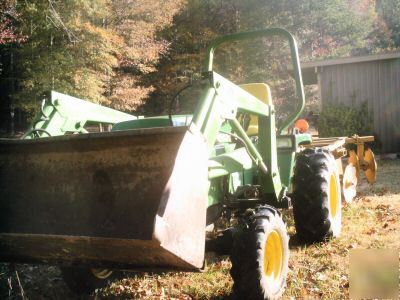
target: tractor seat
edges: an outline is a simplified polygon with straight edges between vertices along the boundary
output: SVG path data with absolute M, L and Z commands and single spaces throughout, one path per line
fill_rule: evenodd
M 263 83 L 248 83 L 250 84 L 246 84 L 240 85 L 240 87 L 264 103 L 268 105 L 272 105 L 272 99 L 270 87 L 267 84 Z M 255 115 L 251 115 L 250 118 L 250 123 L 248 128 L 246 132 L 250 136 L 254 136 L 258 134 L 258 117 Z

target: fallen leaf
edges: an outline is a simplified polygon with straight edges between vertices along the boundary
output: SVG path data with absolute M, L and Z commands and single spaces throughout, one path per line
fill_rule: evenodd
M 371 228 L 368 230 L 363 232 L 369 235 L 375 234 L 376 233 L 376 229 L 375 228 Z
M 301 291 L 301 295 L 304 297 L 308 296 L 308 291 L 304 288 L 302 288 Z
M 317 273 L 317 276 L 316 274 L 315 278 L 320 281 L 324 281 L 327 280 L 328 277 L 324 274 L 322 273 Z

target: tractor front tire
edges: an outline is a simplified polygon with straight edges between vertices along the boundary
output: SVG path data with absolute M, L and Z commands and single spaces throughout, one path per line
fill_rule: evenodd
M 88 295 L 95 291 L 95 289 L 102 288 L 106 286 L 110 281 L 117 279 L 116 272 L 106 269 L 101 269 L 76 266 L 78 267 L 61 267 L 62 278 L 71 291 L 79 295 Z
M 336 237 L 340 235 L 341 227 L 341 193 L 339 176 L 337 167 L 334 157 L 327 151 L 320 148 L 314 149 L 307 149 L 299 153 L 296 159 L 293 181 L 293 211 L 297 236 L 300 240 L 308 243 L 319 242 L 323 241 L 331 237 Z
M 239 299 L 279 299 L 285 288 L 288 269 L 289 249 L 289 239 L 285 225 L 280 215 L 273 207 L 267 206 L 260 206 L 253 210 L 247 211 L 241 219 L 233 235 L 233 242 L 231 256 L 232 267 L 230 272 L 234 282 L 233 289 L 235 296 Z

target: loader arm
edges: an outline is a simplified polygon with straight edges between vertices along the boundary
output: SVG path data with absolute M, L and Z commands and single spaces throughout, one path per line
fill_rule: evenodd
M 33 138 L 63 135 L 67 133 L 88 133 L 84 127 L 88 122 L 95 123 L 114 124 L 123 121 L 136 119 L 136 117 L 119 111 L 96 104 L 76 98 L 71 96 L 53 91 L 51 91 L 49 97 L 43 101 L 39 112 L 35 117 L 30 128 L 23 136 L 24 140 Z
M 249 156 L 254 164 L 261 170 L 260 179 L 263 192 L 267 199 L 273 203 L 277 203 L 285 196 L 287 187 L 282 184 L 278 166 L 276 137 L 276 133 L 283 134 L 302 112 L 305 104 L 305 99 L 298 53 L 297 44 L 293 36 L 286 30 L 279 28 L 272 28 L 255 31 L 231 34 L 215 39 L 208 48 L 206 57 L 204 77 L 209 80 L 209 86 L 206 90 L 193 116 L 193 121 L 207 139 L 207 143 L 210 148 L 214 147 L 215 141 L 223 123 L 227 121 L 232 129 L 233 133 L 240 137 L 248 156 L 235 153 L 227 153 L 210 159 L 209 179 L 232 173 L 236 169 L 248 169 Z M 267 105 L 249 93 L 213 71 L 213 63 L 214 53 L 220 45 L 228 42 L 273 36 L 278 36 L 288 40 L 296 85 L 297 102 L 295 111 L 288 117 L 277 130 L 275 123 L 275 110 L 272 104 Z M 236 118 L 238 112 L 250 113 L 258 117 L 258 140 L 256 147 Z
M 242 142 L 242 147 L 247 151 L 238 150 L 232 153 L 226 153 L 209 158 L 209 179 L 227 175 L 233 172 L 248 169 L 249 159 L 260 169 L 261 175 L 261 183 L 264 193 L 272 197 L 275 201 L 279 201 L 283 186 L 280 179 L 277 161 L 275 121 L 275 110 L 273 105 L 268 105 L 262 102 L 252 95 L 214 71 L 206 74 L 209 84 L 194 114 L 192 122 L 199 128 L 206 140 L 210 153 L 213 151 L 218 136 L 222 130 L 223 125 L 226 121 L 230 126 L 232 135 L 239 137 Z M 259 123 L 258 142 L 256 146 L 237 119 L 237 115 L 239 112 L 252 114 L 257 116 Z M 236 154 L 240 151 L 242 151 L 240 155 Z

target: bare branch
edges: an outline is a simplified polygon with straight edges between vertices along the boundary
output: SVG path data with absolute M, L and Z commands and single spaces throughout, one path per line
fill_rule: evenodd
M 22 299 L 24 300 L 28 299 L 25 296 L 24 290 L 21 283 L 18 273 L 18 271 L 15 271 L 16 277 L 18 282 L 18 286 L 19 284 Z
M 70 42 L 74 43 L 79 41 L 79 38 L 69 29 L 67 27 L 62 20 L 60 16 L 54 7 L 53 2 L 53 0 L 48 0 L 50 12 L 54 18 L 56 20 L 53 20 L 49 15 L 49 18 L 51 21 L 56 27 L 57 28 L 61 28 L 55 24 L 58 23 L 66 33 Z

